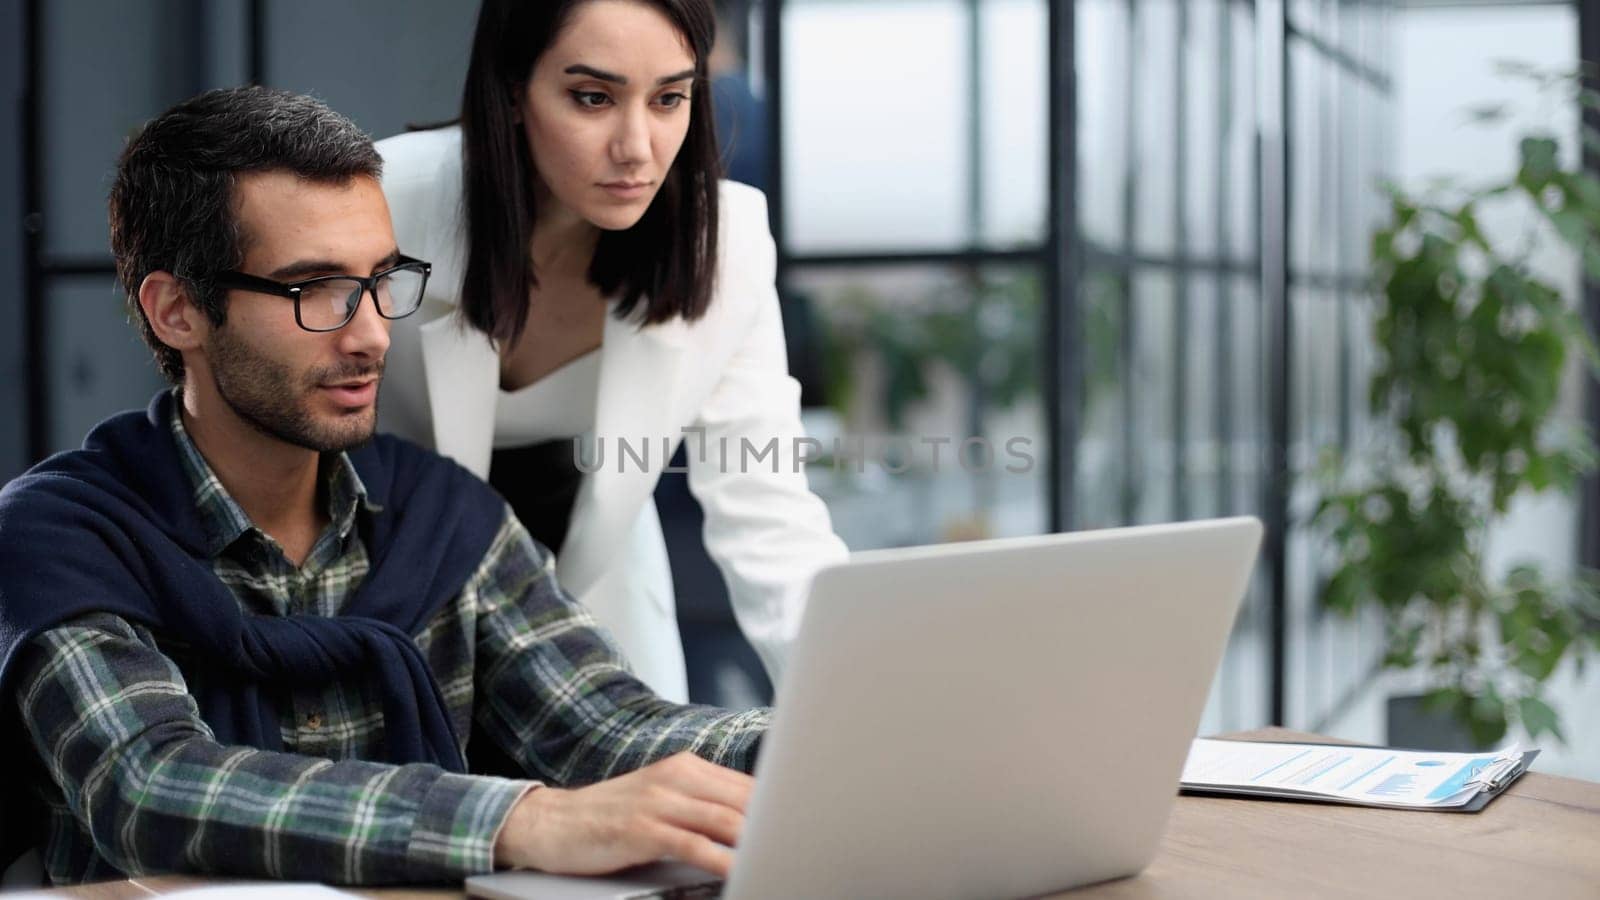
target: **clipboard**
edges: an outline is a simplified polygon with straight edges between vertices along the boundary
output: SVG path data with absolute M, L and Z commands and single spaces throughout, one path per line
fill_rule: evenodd
M 1405 750 L 1374 745 L 1280 741 L 1230 741 L 1198 739 L 1193 743 L 1179 791 L 1185 794 L 1328 803 L 1390 809 L 1448 812 L 1479 812 L 1526 772 L 1541 750 L 1512 747 L 1498 753 L 1466 754 Z M 1424 766 L 1437 768 L 1442 781 L 1437 790 L 1452 788 L 1443 798 L 1406 800 L 1404 788 L 1415 785 Z M 1366 755 L 1357 768 L 1378 757 L 1382 764 L 1346 781 L 1347 772 L 1324 784 L 1323 778 L 1357 757 L 1356 750 Z M 1249 763 L 1275 763 L 1273 755 L 1254 753 L 1253 748 L 1277 748 L 1283 752 L 1295 752 L 1254 777 L 1243 777 Z M 1215 756 L 1229 751 L 1229 745 L 1247 755 L 1237 761 Z M 1393 784 L 1400 786 L 1381 793 L 1378 789 Z M 1313 751 L 1329 754 L 1319 759 Z M 1340 751 L 1351 751 L 1341 760 Z M 1216 757 L 1210 770 L 1204 767 Z

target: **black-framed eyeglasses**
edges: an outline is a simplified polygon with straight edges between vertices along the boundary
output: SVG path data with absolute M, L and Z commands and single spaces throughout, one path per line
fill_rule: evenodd
M 219 287 L 265 293 L 294 299 L 296 323 L 303 329 L 313 332 L 337 331 L 354 318 L 364 294 L 371 293 L 380 316 L 389 319 L 400 319 L 414 312 L 420 307 L 427 279 L 431 273 L 431 263 L 401 255 L 394 266 L 370 276 L 331 275 L 284 283 L 236 271 L 220 272 L 213 280 Z

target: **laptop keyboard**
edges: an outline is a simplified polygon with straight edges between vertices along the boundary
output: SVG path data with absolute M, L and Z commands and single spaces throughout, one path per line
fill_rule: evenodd
M 713 880 L 700 883 L 651 890 L 623 895 L 622 900 L 705 900 L 705 898 L 717 898 L 722 897 L 724 882 L 720 880 Z

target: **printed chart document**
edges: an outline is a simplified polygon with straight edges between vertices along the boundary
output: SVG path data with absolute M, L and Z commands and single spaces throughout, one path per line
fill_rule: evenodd
M 1195 739 L 1182 774 L 1181 788 L 1191 791 L 1324 801 L 1383 807 L 1475 811 L 1522 773 L 1540 751 L 1513 747 L 1498 753 L 1438 753 L 1373 747 Z

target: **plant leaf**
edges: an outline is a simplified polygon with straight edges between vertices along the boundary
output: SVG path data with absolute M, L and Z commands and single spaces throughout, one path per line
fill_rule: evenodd
M 1571 207 L 1566 207 L 1550 213 L 1549 218 L 1562 238 L 1575 248 L 1585 248 L 1589 241 L 1590 229 L 1588 220 L 1582 212 Z
M 1520 141 L 1521 168 L 1517 180 L 1526 190 L 1536 195 L 1551 182 L 1557 172 L 1557 143 L 1553 138 L 1528 136 Z
M 1550 733 L 1565 745 L 1566 740 L 1559 727 L 1559 717 L 1555 710 L 1537 696 L 1522 697 L 1518 702 L 1518 711 L 1523 727 L 1531 738 L 1537 738 L 1540 734 Z
M 1465 723 L 1475 743 L 1485 746 L 1491 746 L 1500 742 L 1508 731 L 1508 725 L 1505 704 L 1491 692 L 1472 698 L 1465 708 Z

